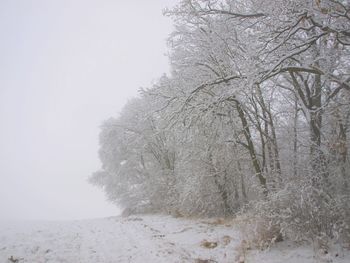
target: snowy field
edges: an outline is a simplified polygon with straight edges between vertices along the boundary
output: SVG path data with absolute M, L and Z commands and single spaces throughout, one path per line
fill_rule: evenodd
M 45 222 L 37 221 L 0 223 L 0 263 L 19 262 L 42 263 L 46 262 L 55 263 L 100 263 L 137 262 L 164 262 L 168 263 L 177 262 L 218 262 L 222 263 L 229 262 L 237 262 L 239 245 L 242 239 L 231 224 L 216 224 L 212 221 L 206 220 L 199 220 L 177 219 L 165 216 L 144 216 L 140 217 L 114 217 L 102 219 L 62 222 Z M 343 251 L 336 255 L 331 253 L 320 259 L 314 257 L 315 253 L 309 248 L 301 248 L 291 247 L 283 243 L 271 250 L 262 252 L 250 251 L 244 262 L 269 262 L 273 263 L 282 262 L 290 263 L 333 262 L 350 262 L 350 256 Z

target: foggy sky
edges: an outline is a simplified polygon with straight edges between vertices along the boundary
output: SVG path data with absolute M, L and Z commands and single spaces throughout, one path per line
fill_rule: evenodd
M 101 166 L 98 157 L 98 140 L 99 126 L 103 120 L 116 115 L 129 98 L 137 93 L 138 88 L 148 86 L 164 72 L 168 72 L 168 64 L 166 56 L 166 39 L 172 28 L 170 19 L 162 16 L 162 8 L 177 1 L 165 0 L 0 0 L 0 181 L 0 219 L 48 219 L 52 220 L 90 218 L 115 215 L 119 213 L 119 209 L 106 202 L 102 190 L 88 184 L 87 177 Z

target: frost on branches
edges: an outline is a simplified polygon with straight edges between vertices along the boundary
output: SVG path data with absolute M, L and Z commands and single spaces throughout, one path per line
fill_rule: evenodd
M 241 213 L 250 226 L 249 236 L 260 246 L 268 245 L 280 237 L 312 241 L 324 247 L 330 242 L 350 243 L 350 159 L 348 155 L 350 127 L 350 2 L 338 0 L 251 0 L 247 1 L 219 0 L 183 0 L 174 8 L 164 13 L 174 19 L 175 29 L 168 41 L 170 53 L 171 74 L 162 76 L 156 84 L 140 91 L 140 96 L 127 104 L 119 117 L 107 120 L 101 127 L 100 148 L 101 170 L 92 175 L 91 182 L 102 187 L 110 200 L 124 207 L 127 213 L 164 212 L 176 215 L 219 216 L 231 216 Z

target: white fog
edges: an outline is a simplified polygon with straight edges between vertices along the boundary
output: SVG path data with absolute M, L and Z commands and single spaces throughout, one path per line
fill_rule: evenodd
M 128 100 L 135 95 L 140 87 L 147 86 L 157 77 L 168 70 L 166 39 L 172 28 L 171 20 L 162 16 L 162 9 L 173 1 L 156 0 L 148 1 L 136 0 L 132 1 L 50 0 L 6 0 L 0 2 L 0 120 L 1 124 L 0 135 L 0 219 L 73 219 L 98 217 L 119 214 L 118 208 L 105 201 L 103 192 L 87 183 L 87 179 L 100 165 L 98 158 L 98 132 L 102 121 L 117 114 Z

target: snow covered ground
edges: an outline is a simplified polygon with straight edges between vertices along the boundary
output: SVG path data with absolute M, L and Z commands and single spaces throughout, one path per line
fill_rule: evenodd
M 229 262 L 235 262 L 238 254 L 237 249 L 242 240 L 237 232 L 231 224 L 216 224 L 209 220 L 202 220 L 178 219 L 166 216 L 137 216 L 125 218 L 115 217 L 100 219 L 64 222 L 45 222 L 37 221 L 0 223 L 0 263 L 14 262 L 47 263 L 84 263 L 153 262 L 164 262 L 168 263 L 177 262 L 218 262 L 222 263 Z M 284 245 L 266 252 L 251 251 L 244 262 L 274 262 L 299 263 L 320 262 L 314 258 L 313 250 L 306 248 L 295 248 Z M 337 256 L 333 255 L 328 256 L 331 262 L 350 262 L 350 255 L 342 253 Z

